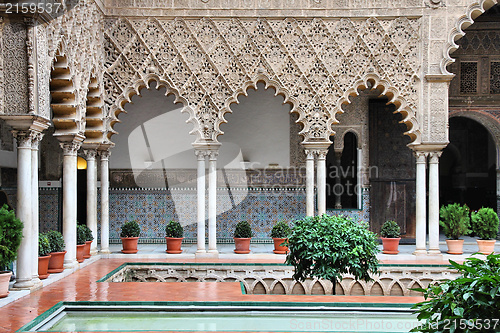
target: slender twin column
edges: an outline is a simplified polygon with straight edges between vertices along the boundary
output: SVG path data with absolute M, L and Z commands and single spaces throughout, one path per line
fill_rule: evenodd
M 34 286 L 33 279 L 32 265 L 33 257 L 33 248 L 32 234 L 33 230 L 32 221 L 32 181 L 31 177 L 32 147 L 32 132 L 27 129 L 22 131 L 13 131 L 14 136 L 17 140 L 17 162 L 18 166 L 17 175 L 17 200 L 16 215 L 24 223 L 23 236 L 18 252 L 16 281 L 13 287 L 24 289 Z
M 316 163 L 317 171 L 316 181 L 317 191 L 317 200 L 318 214 L 321 215 L 326 213 L 326 157 L 328 150 L 327 148 L 318 148 L 312 147 L 305 149 L 306 157 L 306 216 L 314 216 L 315 209 L 314 206 L 314 157 L 317 157 Z
M 76 233 L 77 219 L 77 152 L 81 145 L 81 138 L 75 138 L 75 140 L 70 142 L 64 142 L 60 143 L 64 155 L 63 156 L 63 235 L 66 246 L 66 253 L 64 261 L 64 268 L 72 268 L 78 265 L 76 258 L 76 253 L 77 237 Z
M 101 166 L 101 248 L 100 252 L 106 254 L 110 254 L 109 245 L 109 157 L 111 153 L 109 150 L 101 150 L 99 151 Z
M 335 153 L 335 159 L 337 170 L 341 171 L 341 166 L 342 150 L 336 150 Z M 337 194 L 336 191 L 332 191 L 335 193 L 335 209 L 342 209 L 341 196 L 341 194 Z M 335 188 L 340 188 L 341 186 L 341 175 L 340 177 L 341 172 L 337 172 L 337 174 L 335 178 Z
M 439 242 L 439 158 L 442 152 L 440 151 L 415 151 L 416 163 L 416 246 L 415 255 L 440 255 Z M 428 213 L 429 235 L 429 251 L 427 251 L 426 242 L 426 183 L 426 171 L 427 159 L 429 164 L 428 199 Z
M 197 207 L 198 211 L 197 216 L 197 254 L 201 254 L 206 253 L 205 246 L 205 218 L 206 178 L 206 173 L 205 166 L 207 156 L 209 160 L 208 165 L 208 228 L 209 234 L 208 253 L 214 254 L 218 254 L 216 239 L 216 218 L 217 214 L 216 207 L 217 172 L 216 165 L 218 153 L 218 150 L 210 149 L 196 149 L 195 153 L 197 157 Z
M 38 161 L 38 155 L 39 145 L 43 137 L 43 133 L 38 132 L 34 132 L 32 136 L 31 159 L 31 171 L 32 191 L 31 195 L 32 199 L 32 274 L 35 285 L 39 281 L 38 272 L 38 251 L 39 243 L 38 245 L 39 223 L 39 196 Z
M 87 162 L 87 200 L 86 204 L 87 210 L 87 226 L 92 232 L 94 240 L 91 246 L 91 254 L 93 255 L 97 253 L 97 174 L 96 161 L 97 149 L 84 149 L 84 154 L 86 158 Z

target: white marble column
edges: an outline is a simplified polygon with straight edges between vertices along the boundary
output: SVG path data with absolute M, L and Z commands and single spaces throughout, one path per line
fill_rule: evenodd
M 306 156 L 307 157 L 306 162 L 306 216 L 314 216 L 315 207 L 314 206 L 314 152 L 311 150 L 305 150 Z
M 428 210 L 429 228 L 429 248 L 428 255 L 440 255 L 441 253 L 439 246 L 439 159 L 442 153 L 441 151 L 437 152 L 433 152 L 429 153 L 429 206 Z
M 335 179 L 335 185 L 333 189 L 332 190 L 335 195 L 335 209 L 342 209 L 342 205 L 341 200 L 342 196 L 342 192 L 339 194 L 336 193 L 337 189 L 342 187 L 341 182 L 341 176 L 343 173 L 341 169 L 342 169 L 341 162 L 342 154 L 342 150 L 337 151 L 336 149 L 335 154 L 335 160 L 337 171 Z
M 197 157 L 197 252 L 195 252 L 199 254 L 206 253 L 205 246 L 205 206 L 206 186 L 205 167 L 206 151 L 200 150 L 196 150 L 195 153 Z
M 98 232 L 97 225 L 97 172 L 96 161 L 97 149 L 85 149 L 84 152 L 87 162 L 87 196 L 86 200 L 87 218 L 87 227 L 91 230 L 94 239 L 91 245 L 91 255 L 95 255 L 97 252 L 97 230 Z
M 209 205 L 208 209 L 209 221 L 209 240 L 208 253 L 218 253 L 217 249 L 216 240 L 216 199 L 217 191 L 216 193 L 217 181 L 217 173 L 216 166 L 218 151 L 211 150 L 209 154 L 209 187 L 208 191 L 209 193 L 208 197 Z
M 65 256 L 64 263 L 64 268 L 72 268 L 78 265 L 76 258 L 76 252 L 77 238 L 76 234 L 77 222 L 77 152 L 81 145 L 81 142 L 64 142 L 60 144 L 64 154 L 63 159 L 63 235 L 67 252 Z
M 32 270 L 33 280 L 35 284 L 39 282 L 38 271 L 38 251 L 39 243 L 38 245 L 39 225 L 39 181 L 38 172 L 39 166 L 38 159 L 39 145 L 43 137 L 43 133 L 37 132 L 32 135 L 31 160 L 32 199 Z
M 326 149 L 319 149 L 316 151 L 317 157 L 317 195 L 318 215 L 326 214 L 326 157 L 328 150 Z
M 13 131 L 14 136 L 17 140 L 17 198 L 16 217 L 19 218 L 24 225 L 23 230 L 23 237 L 18 252 L 16 280 L 13 288 L 24 289 L 29 289 L 34 285 L 33 281 L 32 266 L 33 256 L 32 245 L 33 241 L 32 236 L 32 204 L 31 200 L 32 192 L 31 165 L 31 160 L 32 138 L 29 131 Z
M 358 210 L 363 208 L 362 198 L 363 192 L 362 194 L 363 178 L 362 170 L 363 160 L 363 153 L 361 148 L 357 148 L 357 164 L 356 168 L 357 172 L 357 184 L 356 188 L 357 196 L 357 206 Z
M 416 255 L 423 255 L 427 254 L 426 245 L 426 167 L 427 153 L 419 151 L 415 152 L 416 162 L 416 249 L 414 253 Z
M 108 149 L 99 151 L 101 166 L 101 247 L 100 252 L 106 254 L 110 254 L 109 245 L 109 157 L 111 153 Z

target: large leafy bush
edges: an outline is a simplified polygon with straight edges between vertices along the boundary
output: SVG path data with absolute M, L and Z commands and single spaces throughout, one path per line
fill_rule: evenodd
M 4 205 L 0 210 L 0 271 L 5 270 L 17 257 L 17 251 L 21 243 L 23 224 L 15 215 L 14 211 L 9 209 L 7 205 Z
M 419 288 L 414 290 L 423 292 L 426 301 L 414 305 L 419 320 L 423 321 L 421 327 L 416 328 L 411 332 L 430 332 L 434 333 L 447 332 L 459 332 L 463 333 L 482 332 L 500 332 L 500 323 L 499 319 L 500 309 L 500 255 L 489 254 L 484 261 L 477 258 L 468 258 L 462 265 L 450 260 L 451 265 L 458 270 L 461 276 L 454 280 L 446 280 L 436 285 L 431 285 L 426 289 Z
M 497 213 L 491 208 L 487 208 L 483 207 L 476 212 L 472 212 L 472 228 L 475 235 L 484 240 L 491 240 L 496 238 L 498 233 L 499 223 L 499 219 Z
M 368 281 L 372 280 L 370 273 L 378 274 L 378 260 L 376 256 L 378 249 L 377 235 L 368 230 L 368 224 L 342 216 L 330 216 L 326 215 L 309 217 L 296 221 L 289 239 L 289 253 L 286 259 L 286 263 L 294 266 L 295 270 L 293 277 L 295 280 L 302 281 L 309 277 L 322 278 L 331 281 L 335 285 L 337 280 L 342 280 L 342 275 L 349 273 L 354 275 L 355 279 Z
M 457 240 L 463 235 L 468 235 L 470 232 L 470 211 L 467 205 L 462 206 L 457 203 L 455 203 L 440 207 L 440 218 L 441 218 L 439 222 L 442 227 L 446 237 L 453 240 Z

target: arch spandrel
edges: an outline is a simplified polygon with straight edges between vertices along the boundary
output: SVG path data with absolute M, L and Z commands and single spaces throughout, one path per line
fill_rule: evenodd
M 414 109 L 418 109 L 418 74 L 421 67 L 419 58 L 420 20 L 411 18 L 383 19 L 316 18 L 312 19 L 221 18 L 129 19 L 110 20 L 106 25 L 106 78 L 107 104 L 120 112 L 127 97 L 117 97 L 136 83 L 143 81 L 146 74 L 153 72 L 184 98 L 191 111 L 191 118 L 198 143 L 217 142 L 217 136 L 221 134 L 220 125 L 225 122 L 224 113 L 230 112 L 229 105 L 250 86 L 261 80 L 272 86 L 294 106 L 292 112 L 297 112 L 303 128 L 304 143 L 322 141 L 329 142 L 332 124 L 336 123 L 335 114 L 359 86 L 358 81 L 367 82 L 367 75 L 373 74 L 375 82 L 381 82 L 387 95 L 392 95 L 409 128 L 408 134 L 414 141 L 418 136 Z

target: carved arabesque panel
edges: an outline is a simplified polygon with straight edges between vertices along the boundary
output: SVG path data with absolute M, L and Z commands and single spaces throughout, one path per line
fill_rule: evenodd
M 357 88 L 370 80 L 389 89 L 408 116 L 404 120 L 414 133 L 417 129 L 415 112 L 419 104 L 418 100 L 420 63 L 420 20 L 403 18 L 379 20 L 373 17 L 368 19 L 297 19 L 292 18 L 280 19 L 251 18 L 211 19 L 207 18 L 195 19 L 110 19 L 105 22 L 105 60 L 107 77 L 106 92 L 106 103 L 112 115 L 121 112 L 124 103 L 151 79 L 150 75 L 153 71 L 180 98 L 186 101 L 197 136 L 197 142 L 216 142 L 221 132 L 219 126 L 232 103 L 251 86 L 262 80 L 293 104 L 292 112 L 299 114 L 298 120 L 303 126 L 304 142 L 329 140 L 332 124 L 336 123 L 335 114 L 341 112 L 340 104 L 350 102 L 348 96 L 356 93 Z

